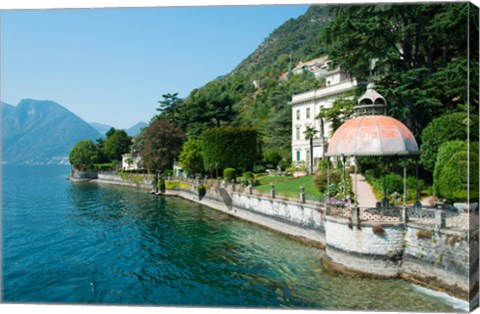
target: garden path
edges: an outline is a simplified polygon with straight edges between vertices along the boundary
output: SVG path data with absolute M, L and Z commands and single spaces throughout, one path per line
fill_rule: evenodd
M 359 174 L 357 174 L 357 180 L 358 184 L 357 191 L 358 196 L 357 197 L 359 205 L 360 208 L 371 207 L 375 207 L 377 200 L 373 192 L 373 190 L 369 183 L 368 183 L 363 175 Z M 353 185 L 354 190 L 355 192 L 355 175 L 351 173 L 351 177 Z

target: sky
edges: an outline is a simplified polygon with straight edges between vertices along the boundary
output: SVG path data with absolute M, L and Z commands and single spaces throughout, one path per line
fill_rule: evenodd
M 13 105 L 24 99 L 52 100 L 62 105 L 88 122 L 99 122 L 119 128 L 128 128 L 140 121 L 148 122 L 155 113 L 163 94 L 178 92 L 180 97 L 185 97 L 193 90 L 220 76 L 228 73 L 259 46 L 266 37 L 286 21 L 299 16 L 306 12 L 308 5 L 298 5 L 178 7 L 149 8 L 67 9 L 43 10 L 2 10 L 1 15 L 1 43 L 0 92 L 1 101 Z

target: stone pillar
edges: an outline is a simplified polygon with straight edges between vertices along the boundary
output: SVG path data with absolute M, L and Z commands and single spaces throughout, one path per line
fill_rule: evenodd
M 304 186 L 301 186 L 300 189 L 301 193 L 300 191 L 300 201 L 301 203 L 305 203 L 306 199 L 305 198 L 304 188 L 305 190 Z
M 248 187 L 248 193 L 251 195 L 253 192 L 253 188 L 252 184 L 249 184 Z
M 358 226 L 360 223 L 360 210 L 358 206 L 354 206 L 351 210 L 351 217 L 352 223 Z
M 235 181 L 233 178 L 231 182 L 232 184 L 232 191 L 235 191 Z
M 271 184 L 271 198 L 275 198 L 275 188 L 274 184 Z
M 408 209 L 405 205 L 402 209 L 401 216 L 402 214 L 402 222 L 406 224 L 408 221 Z
M 443 228 L 445 228 L 446 222 L 445 218 L 446 220 L 445 213 L 441 210 L 436 210 L 435 213 L 435 230 L 439 230 Z

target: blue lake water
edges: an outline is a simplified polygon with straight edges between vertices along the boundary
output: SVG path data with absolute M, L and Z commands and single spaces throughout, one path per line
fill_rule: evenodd
M 3 303 L 120 304 L 145 304 L 185 306 L 272 307 L 351 310 L 436 311 L 445 312 L 465 310 L 466 302 L 433 293 L 402 280 L 380 280 L 353 278 L 328 271 L 322 267 L 321 258 L 323 251 L 297 242 L 282 235 L 236 219 L 202 206 L 179 199 L 154 197 L 145 191 L 129 188 L 67 181 L 69 166 L 44 166 L 34 167 L 5 165 L 3 169 L 2 187 L 3 249 Z

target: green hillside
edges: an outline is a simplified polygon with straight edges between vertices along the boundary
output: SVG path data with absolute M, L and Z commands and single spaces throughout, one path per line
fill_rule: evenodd
M 287 161 L 290 157 L 291 127 L 291 109 L 288 103 L 291 99 L 292 94 L 303 92 L 322 85 L 310 72 L 295 76 L 289 76 L 289 80 L 280 80 L 280 75 L 296 65 L 300 61 L 306 61 L 325 55 L 325 49 L 317 39 L 321 31 L 331 19 L 326 6 L 318 6 L 314 5 L 309 8 L 305 14 L 295 19 L 291 19 L 272 32 L 255 51 L 238 65 L 232 72 L 213 81 L 198 89 L 193 90 L 187 98 L 182 100 L 165 97 L 161 105 L 162 112 L 161 116 L 172 121 L 174 125 L 187 132 L 190 137 L 197 137 L 208 128 L 223 125 L 245 125 L 252 126 L 258 129 L 261 136 L 262 149 L 281 156 Z

